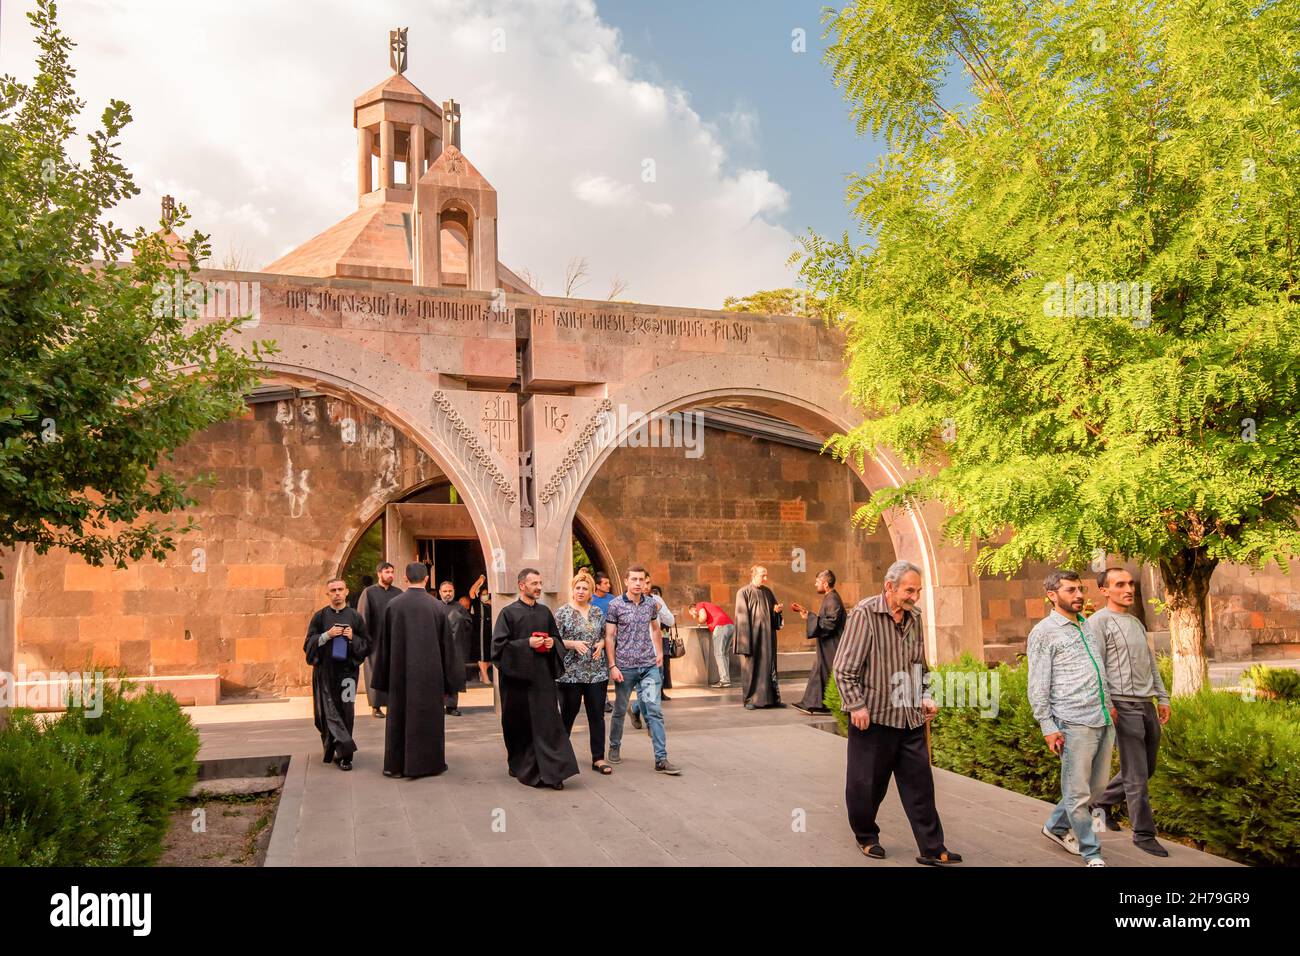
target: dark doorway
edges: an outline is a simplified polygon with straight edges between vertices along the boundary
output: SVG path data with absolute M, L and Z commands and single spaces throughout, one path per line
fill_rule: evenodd
M 456 597 L 468 594 L 470 588 L 479 577 L 485 573 L 485 561 L 479 541 L 466 539 L 446 539 L 433 542 L 433 555 L 435 580 L 433 586 L 435 590 L 441 581 L 449 580 L 455 585 Z

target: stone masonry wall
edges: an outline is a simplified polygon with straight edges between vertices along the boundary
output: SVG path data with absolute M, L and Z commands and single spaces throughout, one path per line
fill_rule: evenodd
M 195 489 L 198 505 L 191 511 L 202 531 L 180 538 L 176 551 L 163 563 L 147 560 L 123 570 L 93 567 L 62 551 L 36 557 L 28 550 L 18 625 L 17 663 L 36 670 L 79 669 L 89 661 L 136 676 L 219 673 L 224 694 L 310 692 L 310 676 L 301 648 L 311 614 L 326 602 L 325 583 L 345 557 L 341 551 L 393 494 L 441 473 L 432 460 L 388 424 L 360 408 L 333 399 L 313 398 L 257 404 L 242 418 L 213 426 L 176 452 L 176 474 L 214 473 L 214 484 Z

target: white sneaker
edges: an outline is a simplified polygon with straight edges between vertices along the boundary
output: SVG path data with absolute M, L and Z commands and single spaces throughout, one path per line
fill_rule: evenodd
M 1053 832 L 1044 824 L 1041 832 L 1046 837 L 1053 842 L 1067 851 L 1075 855 L 1081 855 L 1077 839 L 1072 830 L 1063 835 L 1059 835 Z
M 1099 867 L 1106 867 L 1107 865 L 1104 859 L 1100 857 L 1097 857 L 1090 859 L 1086 862 L 1086 866 L 1090 868 Z

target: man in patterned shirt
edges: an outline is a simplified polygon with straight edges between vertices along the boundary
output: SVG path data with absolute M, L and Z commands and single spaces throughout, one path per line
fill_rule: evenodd
M 1028 695 L 1034 716 L 1039 722 L 1047 745 L 1061 757 L 1062 798 L 1042 829 L 1042 834 L 1068 851 L 1082 856 L 1089 867 L 1105 867 L 1089 804 L 1099 802 L 1109 777 L 1114 736 L 1114 717 L 1106 675 L 1104 647 L 1084 624 L 1084 588 L 1077 572 L 1054 570 L 1045 578 L 1044 587 L 1053 606 L 1048 615 L 1033 628 L 1028 637 Z
M 934 785 L 925 727 L 937 712 L 937 705 L 929 696 L 920 612 L 914 607 L 922 591 L 921 569 L 908 561 L 897 561 L 886 570 L 883 593 L 862 600 L 850 611 L 832 668 L 843 709 L 850 717 L 846 778 L 846 805 L 850 824 L 862 853 L 872 859 L 885 859 L 886 852 L 879 842 L 878 810 L 893 776 L 919 851 L 917 862 L 933 866 L 961 863 L 961 855 L 947 850 L 935 803 Z
M 643 566 L 633 564 L 628 568 L 627 591 L 609 603 L 605 619 L 606 658 L 610 663 L 610 676 L 616 685 L 616 696 L 610 729 L 608 762 L 614 764 L 621 762 L 621 742 L 630 693 L 634 687 L 643 708 L 645 723 L 650 732 L 655 759 L 655 771 L 676 776 L 682 771 L 668 760 L 664 724 L 660 699 L 662 676 L 663 647 L 657 605 L 646 592 L 647 572 Z

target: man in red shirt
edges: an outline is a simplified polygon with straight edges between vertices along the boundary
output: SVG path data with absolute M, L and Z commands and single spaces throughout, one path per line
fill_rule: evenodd
M 709 686 L 717 688 L 726 688 L 731 686 L 729 671 L 729 654 L 735 634 L 735 625 L 731 617 L 718 605 L 708 602 L 699 602 L 688 607 L 689 613 L 703 626 L 710 630 L 712 637 L 712 645 L 718 672 L 718 680 Z

